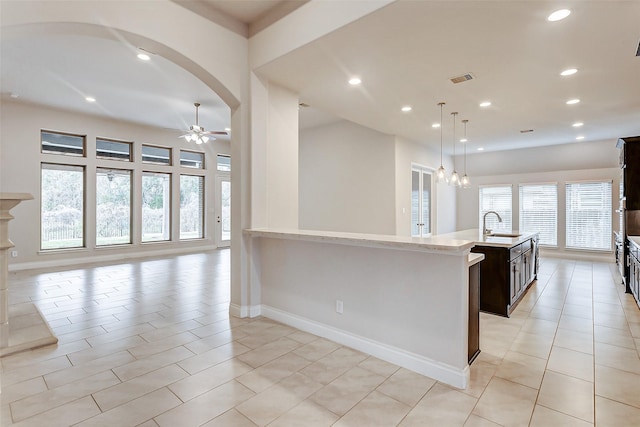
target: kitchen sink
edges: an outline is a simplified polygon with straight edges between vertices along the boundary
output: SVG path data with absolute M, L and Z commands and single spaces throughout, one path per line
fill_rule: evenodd
M 491 233 L 486 236 L 489 237 L 504 237 L 513 238 L 521 236 L 521 234 L 509 233 L 502 233 L 496 232 L 498 233 Z

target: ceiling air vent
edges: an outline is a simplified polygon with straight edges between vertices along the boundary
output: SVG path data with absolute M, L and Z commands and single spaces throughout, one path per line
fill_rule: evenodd
M 526 133 L 530 133 L 534 131 L 533 129 L 523 129 L 525 130 L 520 130 L 520 133 L 524 134 Z
M 452 83 L 456 84 L 460 83 L 474 79 L 474 76 L 470 73 L 468 73 L 463 75 L 451 78 L 450 79 Z

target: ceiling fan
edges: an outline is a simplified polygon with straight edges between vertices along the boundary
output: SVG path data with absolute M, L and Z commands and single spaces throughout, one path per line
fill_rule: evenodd
M 228 132 L 224 131 L 206 131 L 203 127 L 199 126 L 198 117 L 198 110 L 200 106 L 200 103 L 193 103 L 196 109 L 195 118 L 195 125 L 190 126 L 190 128 L 188 132 L 179 137 L 184 138 L 189 142 L 194 142 L 199 145 L 208 141 L 217 139 L 212 135 L 228 135 Z

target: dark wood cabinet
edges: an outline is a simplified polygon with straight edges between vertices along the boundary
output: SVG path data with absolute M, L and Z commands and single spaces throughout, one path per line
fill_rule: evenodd
M 478 243 L 471 251 L 485 254 L 485 259 L 480 266 L 480 310 L 508 317 L 537 275 L 538 257 L 538 239 L 537 234 L 532 237 L 511 247 L 491 246 L 485 246 Z
M 621 196 L 625 201 L 625 209 L 631 211 L 640 210 L 640 136 L 635 137 L 621 138 L 618 141 L 617 146 L 620 150 L 620 166 L 622 169 L 622 192 Z
M 638 289 L 639 273 L 637 263 L 639 259 L 636 243 L 628 237 L 640 236 L 640 136 L 620 138 L 616 145 L 620 151 L 620 165 L 621 169 L 620 182 L 620 201 L 618 210 L 620 225 L 620 229 L 616 236 L 616 261 L 620 270 L 623 284 L 627 293 L 631 293 L 640 306 L 640 299 Z

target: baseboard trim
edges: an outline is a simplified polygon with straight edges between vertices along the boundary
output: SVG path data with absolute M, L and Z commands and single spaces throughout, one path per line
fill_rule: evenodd
M 231 315 L 235 317 L 244 318 L 248 317 L 253 318 L 261 315 L 262 311 L 262 306 L 258 305 L 252 306 L 242 306 L 235 304 L 231 303 L 229 311 Z
M 579 261 L 592 262 L 615 263 L 615 256 L 613 252 L 605 252 L 601 253 L 590 251 L 571 251 L 559 250 L 552 248 L 540 248 L 540 258 L 555 258 Z
M 18 271 L 56 267 L 63 267 L 84 265 L 94 263 L 108 262 L 155 257 L 186 254 L 210 251 L 218 248 L 214 245 L 183 248 L 177 248 L 175 247 L 157 250 L 147 250 L 143 252 L 123 252 L 101 255 L 86 257 L 79 254 L 77 258 L 48 260 L 18 263 L 11 263 L 8 267 L 8 271 Z
M 342 330 L 265 305 L 261 305 L 261 312 L 263 316 L 301 330 L 336 342 L 374 356 L 378 358 L 437 380 L 460 389 L 465 389 L 469 385 L 470 373 L 468 364 L 464 369 L 459 369 L 407 351 Z

